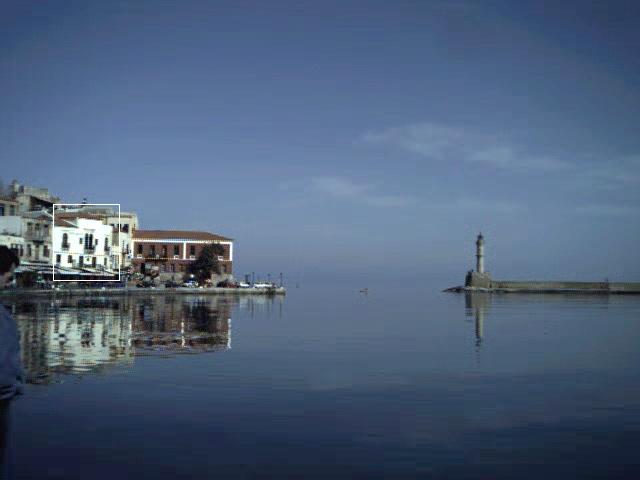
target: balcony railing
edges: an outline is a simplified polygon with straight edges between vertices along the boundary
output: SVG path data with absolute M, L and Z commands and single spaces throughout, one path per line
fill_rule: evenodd
M 68 243 L 62 243 L 61 245 L 61 249 L 64 250 L 68 250 L 70 248 L 70 244 Z
M 86 246 L 85 244 L 84 249 L 84 251 L 87 253 L 91 253 L 95 252 L 95 246 Z
M 50 239 L 50 237 L 49 232 L 45 232 L 36 230 L 27 230 L 24 235 L 24 238 L 28 240 L 35 241 L 46 241 Z

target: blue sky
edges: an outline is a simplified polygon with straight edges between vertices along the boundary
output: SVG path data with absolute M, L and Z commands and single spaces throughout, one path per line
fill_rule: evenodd
M 640 57 L 639 9 L 630 2 L 478 2 L 454 1 L 182 2 L 2 2 L 0 20 L 0 178 L 48 187 L 66 201 L 116 202 L 139 213 L 143 228 L 207 229 L 237 239 L 236 272 L 285 272 L 290 276 L 430 277 L 456 283 L 473 264 L 473 238 L 481 228 L 487 240 L 487 268 L 499 278 L 640 279 Z

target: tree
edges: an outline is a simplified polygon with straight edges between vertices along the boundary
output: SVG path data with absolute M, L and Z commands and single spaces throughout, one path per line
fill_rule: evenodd
M 202 284 L 205 280 L 210 279 L 213 273 L 220 274 L 220 265 L 217 257 L 224 255 L 224 246 L 215 243 L 206 245 L 201 251 L 197 259 L 188 266 L 188 273 L 193 274 L 196 278 L 198 282 Z

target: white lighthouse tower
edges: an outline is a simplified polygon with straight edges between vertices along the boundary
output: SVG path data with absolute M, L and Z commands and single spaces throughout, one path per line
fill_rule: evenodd
M 482 233 L 479 233 L 476 242 L 476 248 L 477 246 L 476 255 L 476 269 L 477 273 L 481 274 L 485 273 L 484 266 L 484 239 Z

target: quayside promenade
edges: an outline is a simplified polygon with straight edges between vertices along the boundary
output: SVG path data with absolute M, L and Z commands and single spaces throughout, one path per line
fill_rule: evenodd
M 249 295 L 286 295 L 286 287 L 264 288 L 223 288 L 219 287 L 203 288 L 147 288 L 125 287 L 123 288 L 63 288 L 59 289 L 25 288 L 17 288 L 0 290 L 0 298 L 4 296 L 29 295 L 42 296 L 85 296 L 89 295 L 114 296 L 143 295 L 240 295 L 244 296 Z

